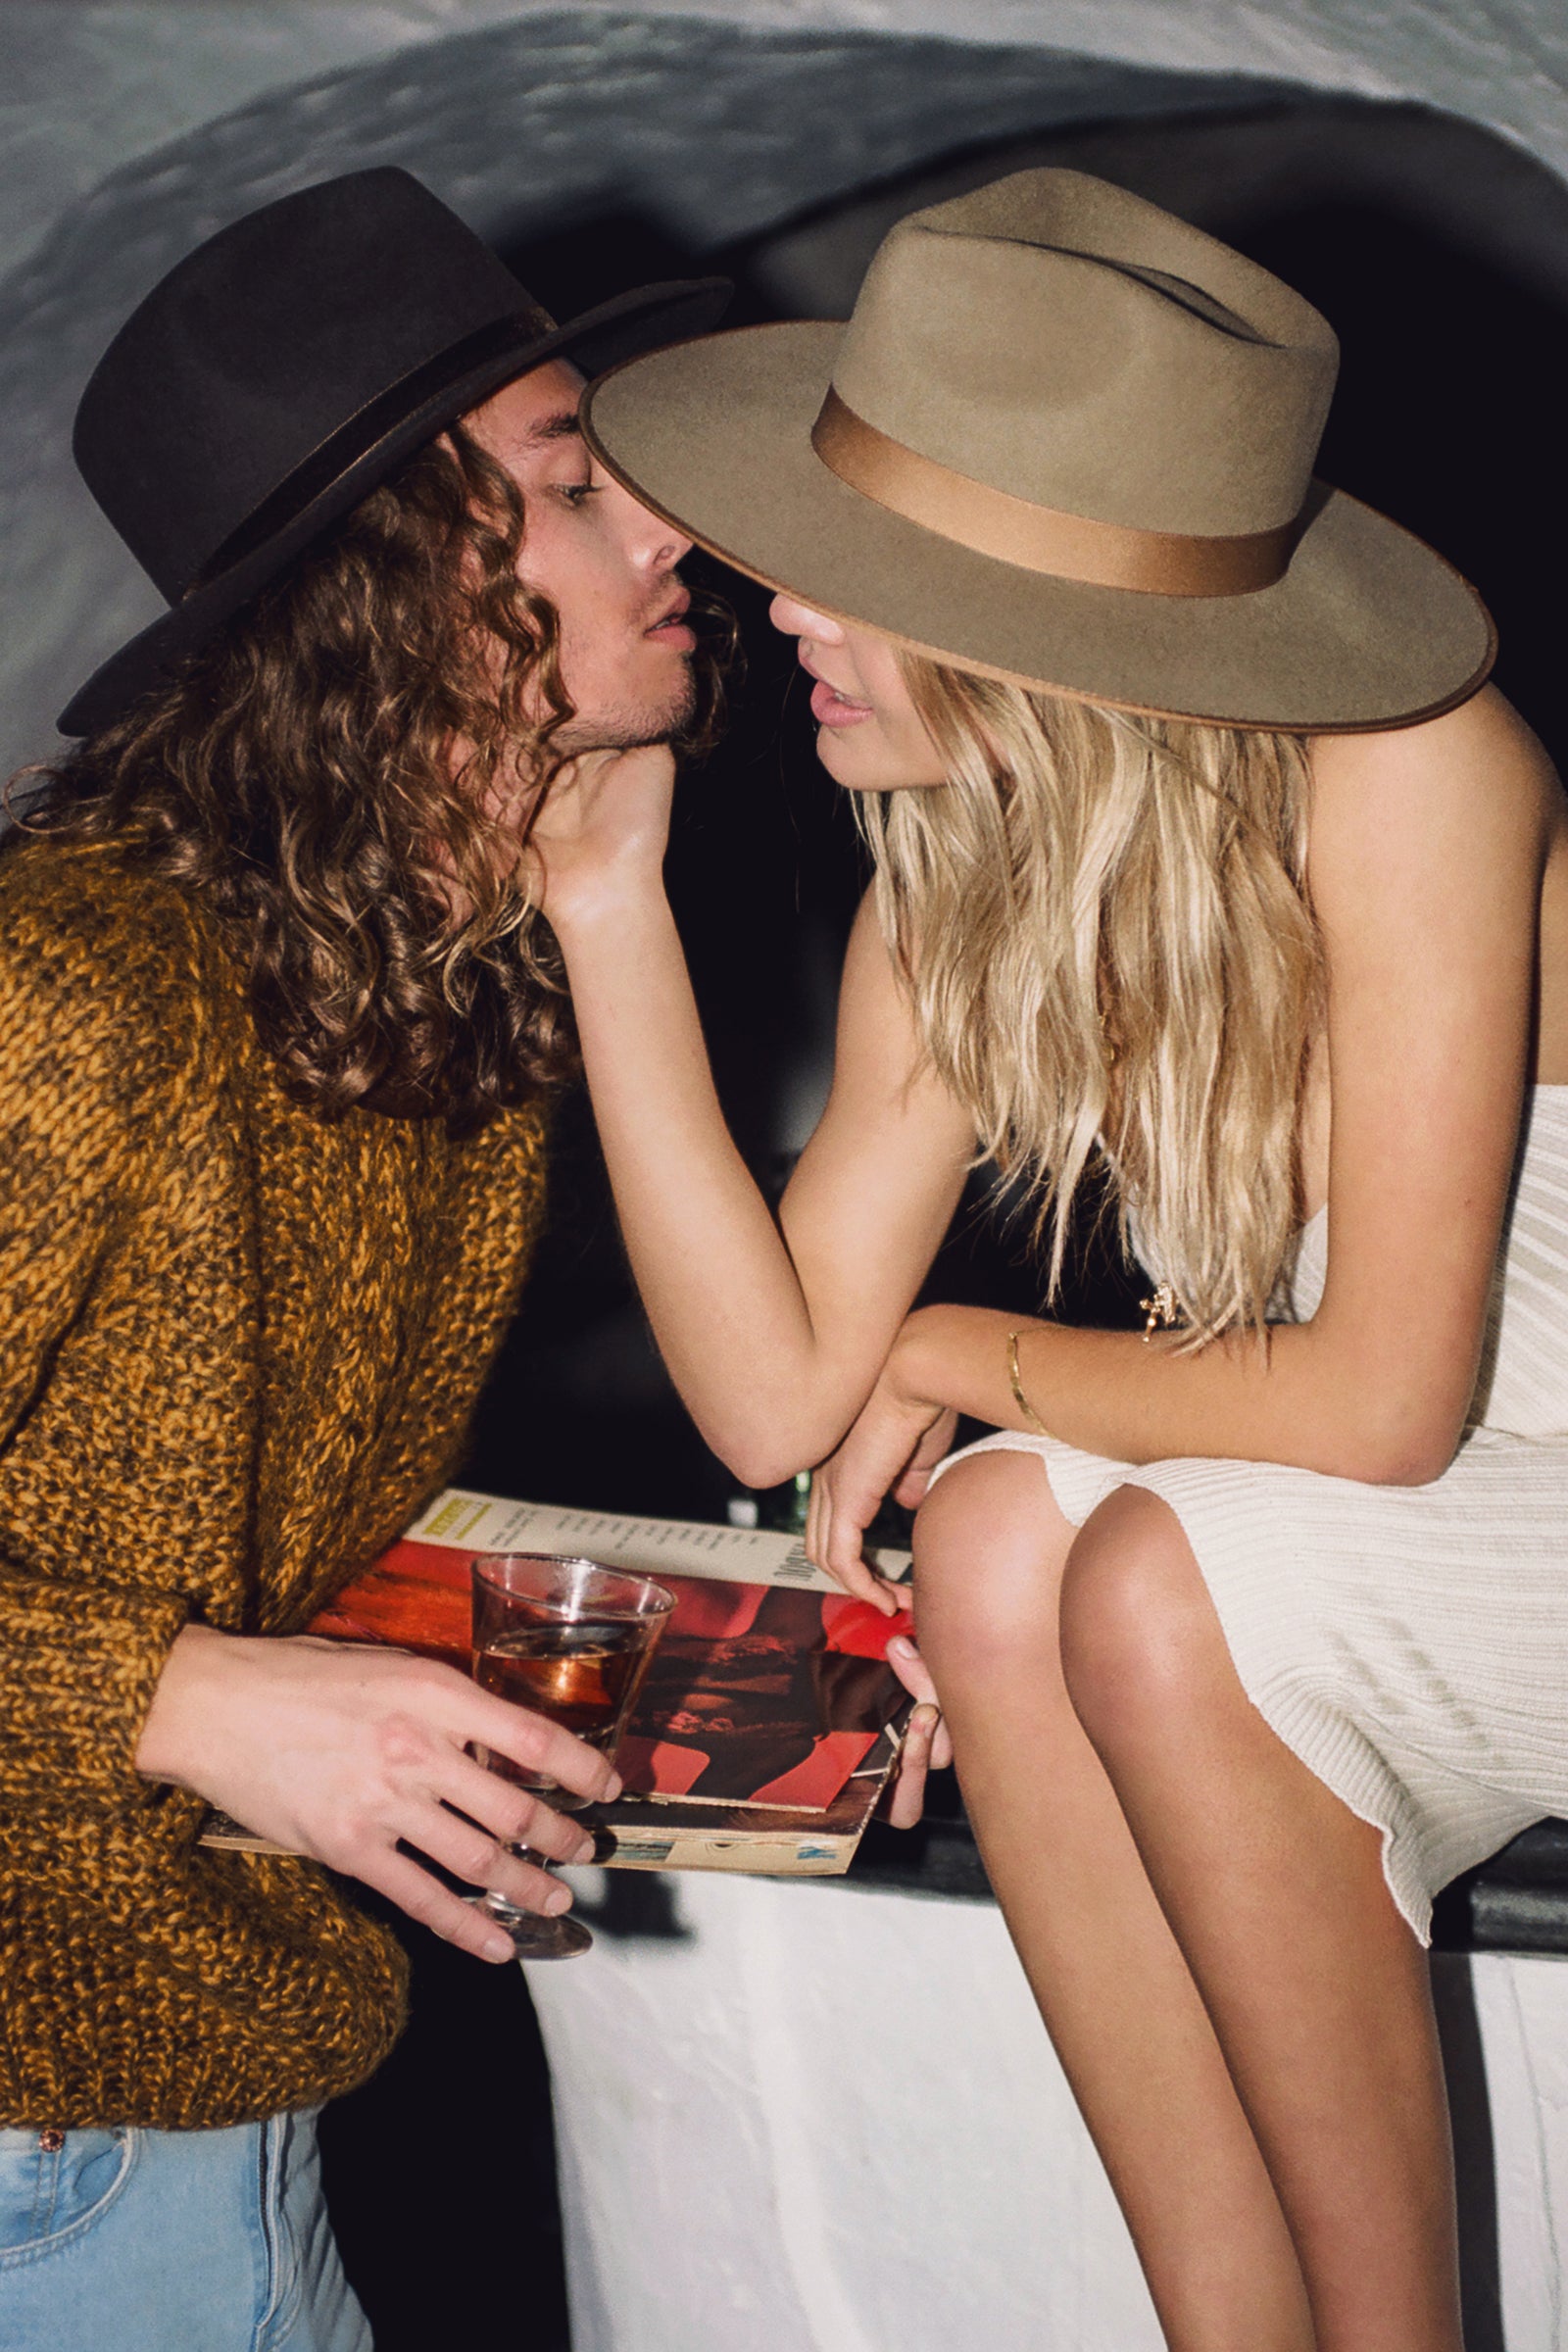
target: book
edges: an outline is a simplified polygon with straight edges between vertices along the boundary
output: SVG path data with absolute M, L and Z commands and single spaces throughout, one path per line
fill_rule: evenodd
M 607 1566 L 657 1577 L 677 1599 L 617 1753 L 625 1793 L 584 1814 L 609 1868 L 735 1870 L 789 1875 L 836 1875 L 846 1870 L 896 1763 L 911 1703 L 885 1657 L 886 1640 L 906 1625 L 851 1598 L 809 1563 L 797 1538 L 775 1532 L 598 1513 L 447 1490 L 390 1550 L 347 1586 L 309 1629 L 331 1639 L 383 1642 L 469 1669 L 468 1566 L 481 1551 L 528 1550 L 585 1555 Z M 259 1849 L 264 1842 L 226 1822 L 213 1823 L 208 1841 Z M 884 1573 L 898 1574 L 907 1555 L 883 1553 Z

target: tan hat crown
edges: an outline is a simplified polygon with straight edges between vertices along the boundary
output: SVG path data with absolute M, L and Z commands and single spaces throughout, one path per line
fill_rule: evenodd
M 1138 196 L 1074 172 L 1037 169 L 910 215 L 892 229 L 874 258 L 841 343 L 813 443 L 824 463 L 863 494 L 980 552 L 1069 577 L 1176 595 L 1242 593 L 1279 579 L 1287 564 L 1337 375 L 1338 341 L 1315 308 L 1262 269 Z
M 1251 261 L 1128 191 L 1074 172 L 1035 169 L 907 216 L 885 236 L 848 322 L 784 320 L 701 339 L 642 359 L 589 388 L 582 428 L 597 457 L 650 506 L 721 559 L 822 615 L 873 631 L 923 658 L 1028 688 L 1152 714 L 1307 733 L 1409 723 L 1472 694 L 1490 669 L 1496 640 L 1477 593 L 1420 539 L 1312 473 L 1337 369 L 1337 340 L 1315 308 Z

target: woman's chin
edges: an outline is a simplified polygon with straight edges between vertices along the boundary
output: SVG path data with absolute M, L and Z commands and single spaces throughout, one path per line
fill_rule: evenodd
M 819 723 L 816 730 L 816 754 L 820 762 L 835 781 L 851 789 L 866 789 L 861 771 L 865 764 L 864 760 L 856 759 L 854 746 L 845 739 L 853 731 Z
M 890 792 L 926 781 L 908 772 L 906 765 L 890 758 L 871 721 L 863 721 L 852 726 L 817 725 L 816 750 L 819 762 L 842 788 L 857 792 Z

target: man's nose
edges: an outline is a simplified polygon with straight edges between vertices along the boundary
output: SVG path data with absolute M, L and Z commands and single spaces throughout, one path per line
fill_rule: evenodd
M 622 503 L 625 515 L 626 544 L 634 562 L 655 572 L 670 569 L 691 551 L 693 543 L 672 524 L 637 500 L 619 484 L 610 484 L 605 493 Z
M 846 637 L 841 623 L 815 612 L 785 593 L 778 593 L 769 607 L 769 616 L 773 626 L 781 632 L 827 645 L 841 645 Z

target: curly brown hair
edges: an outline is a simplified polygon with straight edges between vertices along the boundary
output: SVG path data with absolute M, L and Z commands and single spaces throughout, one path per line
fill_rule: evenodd
M 575 1066 L 575 1039 L 559 948 L 529 896 L 523 837 L 504 811 L 520 776 L 547 789 L 562 761 L 551 746 L 575 713 L 561 678 L 557 613 L 516 573 L 525 528 L 524 499 L 509 473 L 459 424 L 371 492 L 320 547 L 272 584 L 167 685 L 47 768 L 18 826 L 75 841 L 115 839 L 126 855 L 198 891 L 223 923 L 245 973 L 257 1028 L 293 1097 L 328 1120 L 356 1105 L 401 1115 L 440 1114 L 455 1135 L 475 1133 L 502 1109 L 557 1086 Z M 714 710 L 719 662 L 700 660 L 705 729 Z

